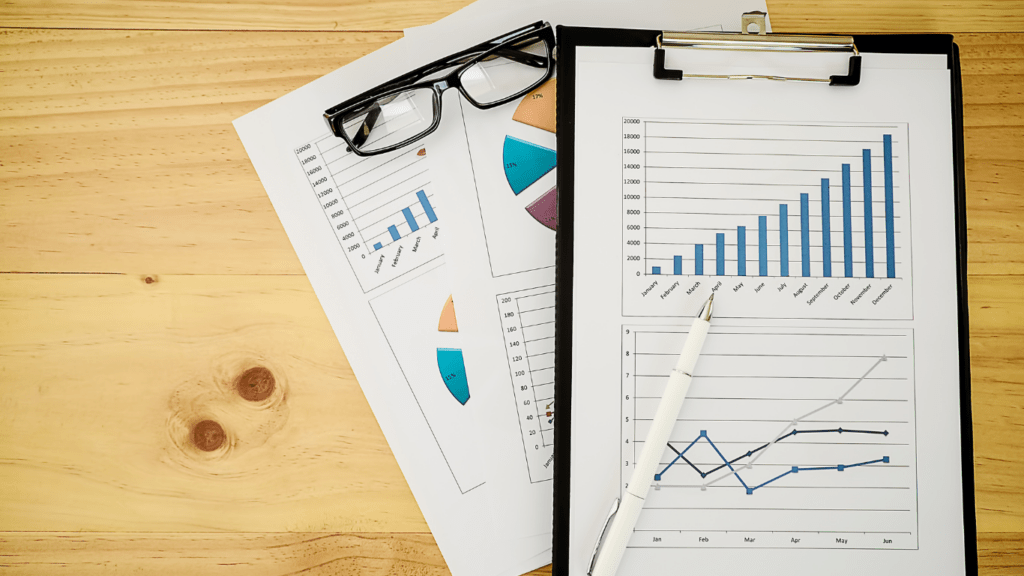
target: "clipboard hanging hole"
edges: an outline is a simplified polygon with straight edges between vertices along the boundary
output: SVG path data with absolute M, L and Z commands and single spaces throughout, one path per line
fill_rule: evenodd
M 741 31 L 743 34 L 762 35 L 766 35 L 766 13 L 757 11 L 742 13 L 741 20 Z

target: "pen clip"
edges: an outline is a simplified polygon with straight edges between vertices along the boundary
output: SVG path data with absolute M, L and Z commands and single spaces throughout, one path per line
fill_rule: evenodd
M 617 497 L 613 502 L 608 514 L 606 521 L 595 546 L 590 565 L 586 576 L 591 576 L 593 572 L 596 562 L 599 553 L 611 522 L 617 511 L 621 500 Z

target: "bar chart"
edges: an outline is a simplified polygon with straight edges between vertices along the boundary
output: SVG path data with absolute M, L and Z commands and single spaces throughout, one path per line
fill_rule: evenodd
M 343 140 L 329 134 L 295 149 L 296 156 L 336 238 L 343 249 L 364 290 L 368 291 L 441 255 L 443 250 L 439 235 L 438 218 L 431 200 L 427 150 L 421 147 L 368 157 L 360 157 L 348 150 Z
M 679 293 L 706 298 L 709 290 L 729 289 L 741 297 L 732 313 L 741 316 L 763 316 L 769 293 L 777 293 L 771 305 L 775 317 L 847 318 L 908 318 L 912 313 L 910 230 L 902 227 L 909 222 L 908 128 L 907 124 L 863 124 L 773 123 L 730 121 L 638 120 L 623 129 L 623 262 L 628 282 L 623 305 L 640 313 L 664 314 L 665 303 L 680 305 Z

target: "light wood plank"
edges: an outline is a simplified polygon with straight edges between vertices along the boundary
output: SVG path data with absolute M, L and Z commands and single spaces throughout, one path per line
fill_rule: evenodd
M 229 121 L 398 37 L 392 34 L 110 32 L 106 31 L 8 31 L 0 35 L 0 60 L 7 83 L 0 97 L 0 141 L 8 152 L 0 178 L 5 229 L 0 241 L 0 270 L 35 272 L 226 273 L 301 273 L 300 265 Z M 1024 61 L 1024 34 L 958 36 L 963 46 L 968 193 L 969 267 L 970 274 L 1024 273 L 1024 235 L 1017 215 L 1024 209 L 1024 76 L 1015 73 Z
M 159 276 L 150 284 L 143 277 L 124 275 L 6 275 L 0 275 L 0 313 L 6 328 L 0 335 L 0 358 L 6 384 L 0 390 L 0 480 L 0 530 L 287 531 L 331 530 L 426 531 L 422 520 L 309 285 L 303 276 Z M 982 531 L 1021 531 L 1024 513 L 1024 436 L 1018 433 L 1024 401 L 1023 348 L 1024 276 L 977 276 L 970 286 L 978 519 Z M 220 460 L 210 459 L 174 441 L 176 416 L 216 415 L 239 437 L 239 448 Z M 230 387 L 233 377 L 253 363 L 269 367 L 288 387 L 287 402 L 279 412 L 264 411 L 254 417 Z M 257 423 L 274 432 L 256 431 Z
M 4 382 L 0 394 L 0 530 L 173 531 L 429 531 L 305 276 L 6 275 L 0 276 L 0 359 Z M 235 391 L 235 378 L 256 365 L 269 369 L 277 381 L 274 396 L 259 403 L 245 400 Z M 228 437 L 223 450 L 202 453 L 191 440 L 191 425 L 208 418 L 220 422 Z
M 265 0 L 226 4 L 209 1 L 155 0 L 138 1 L 120 0 L 66 0 L 56 3 L 41 3 L 30 0 L 6 2 L 0 12 L 0 20 L 7 26 L 81 28 L 214 29 L 357 31 L 376 30 L 399 31 L 408 27 L 431 23 L 469 4 L 469 0 L 381 0 L 373 2 L 362 0 Z M 805 32 L 1024 32 L 1024 4 L 1019 0 L 964 0 L 958 1 L 906 0 L 896 3 L 879 0 L 832 2 L 817 0 L 768 0 L 768 6 L 774 29 L 778 31 Z
M 220 576 L 277 576 L 303 574 L 314 576 L 363 576 L 392 575 L 429 576 L 450 574 L 430 534 L 348 533 L 147 534 L 101 533 L 0 533 L 0 569 L 12 576 L 71 574 L 78 576 L 104 576 L 114 573 L 178 576 L 182 574 L 210 574 Z M 979 539 L 979 559 L 981 576 L 1019 576 L 1024 569 L 1024 533 L 983 534 Z M 549 575 L 549 566 L 532 572 L 528 576 Z

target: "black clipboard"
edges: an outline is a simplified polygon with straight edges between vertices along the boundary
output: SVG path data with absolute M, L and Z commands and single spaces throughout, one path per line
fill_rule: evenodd
M 574 158 L 576 47 L 630 47 L 653 48 L 653 75 L 667 81 L 681 80 L 680 71 L 666 70 L 662 42 L 665 32 L 654 30 L 612 29 L 557 26 L 557 73 L 559 80 L 557 149 L 559 154 L 556 253 L 555 401 L 559 409 L 554 425 L 554 446 L 553 575 L 569 575 L 569 554 L 571 478 L 570 454 L 571 450 L 572 346 L 574 202 Z M 978 574 L 977 535 L 974 489 L 967 281 L 967 248 L 962 96 L 959 50 L 950 34 L 899 34 L 895 35 L 853 35 L 852 39 L 860 52 L 877 53 L 939 54 L 947 56 L 947 66 L 951 73 L 951 88 L 955 229 L 960 375 L 961 476 L 963 495 L 963 522 L 966 575 Z M 852 57 L 848 75 L 834 76 L 827 80 L 833 85 L 856 84 L 860 73 L 859 57 Z

